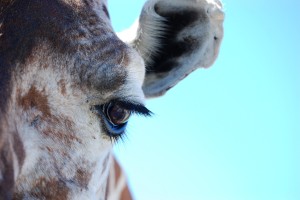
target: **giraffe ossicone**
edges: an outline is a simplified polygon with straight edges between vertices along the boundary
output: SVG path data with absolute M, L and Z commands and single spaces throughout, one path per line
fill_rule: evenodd
M 6 0 L 0 2 L 0 174 L 0 199 L 70 199 L 74 200 L 95 199 L 121 200 L 132 199 L 124 174 L 112 154 L 113 143 L 124 135 L 129 115 L 138 114 L 148 116 L 152 114 L 145 106 L 145 99 L 162 95 L 193 71 L 199 68 L 211 66 L 217 57 L 223 35 L 223 24 L 224 16 L 221 3 L 217 0 L 150 0 L 146 1 L 139 19 L 132 28 L 117 35 L 113 30 L 109 17 L 106 0 L 55 0 L 49 1 L 23 0 Z

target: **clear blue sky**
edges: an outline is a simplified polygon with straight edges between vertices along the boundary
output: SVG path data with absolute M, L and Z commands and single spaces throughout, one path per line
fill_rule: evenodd
M 132 118 L 128 130 L 128 139 L 116 146 L 116 152 L 129 177 L 130 184 L 137 200 L 300 200 L 300 0 L 223 0 L 226 14 L 225 25 L 225 35 L 218 60 L 211 68 L 196 71 L 161 98 L 148 101 L 148 108 L 156 114 L 152 119 L 136 117 Z M 119 31 L 129 26 L 139 14 L 143 0 L 108 0 L 114 28 Z

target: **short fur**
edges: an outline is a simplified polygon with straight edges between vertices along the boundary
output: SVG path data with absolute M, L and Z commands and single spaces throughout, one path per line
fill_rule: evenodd
M 113 143 L 102 123 L 103 119 L 92 110 L 93 106 L 105 104 L 117 98 L 143 105 L 145 97 L 160 96 L 195 69 L 210 66 L 216 58 L 223 34 L 222 24 L 223 15 L 219 1 L 205 0 L 150 0 L 145 4 L 138 24 L 133 32 L 135 36 L 126 44 L 117 37 L 111 26 L 106 1 L 97 0 L 1 0 L 0 5 L 0 177 L 0 199 L 121 199 L 131 199 L 125 179 L 117 162 L 113 159 L 112 150 Z

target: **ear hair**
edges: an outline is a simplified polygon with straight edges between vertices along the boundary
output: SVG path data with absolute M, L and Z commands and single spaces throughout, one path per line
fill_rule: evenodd
M 153 62 L 153 58 L 158 54 L 159 54 L 162 48 L 161 41 L 165 36 L 168 29 L 167 19 L 157 14 L 155 10 L 155 5 L 156 1 L 150 1 L 144 5 L 144 8 L 140 17 L 139 22 L 139 26 L 137 32 L 137 36 L 132 45 L 136 49 L 137 49 L 140 54 L 143 58 L 146 64 L 146 65 Z
M 134 23 L 130 28 L 119 33 L 117 33 L 118 37 L 131 46 L 141 55 L 145 62 L 147 68 L 147 63 L 153 63 L 153 57 L 160 53 L 161 47 L 160 41 L 164 38 L 166 31 L 168 30 L 167 19 L 157 14 L 155 10 L 155 6 L 154 6 L 157 1 L 149 1 L 145 3 L 145 4 L 139 19 L 134 22 Z

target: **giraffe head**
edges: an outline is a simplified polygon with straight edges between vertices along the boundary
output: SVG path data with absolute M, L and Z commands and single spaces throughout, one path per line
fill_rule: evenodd
M 150 115 L 151 113 L 144 105 L 144 98 L 162 94 L 198 66 L 197 56 L 201 56 L 201 63 L 210 59 L 210 65 L 215 58 L 219 43 L 203 42 L 215 34 L 215 28 L 211 28 L 212 20 L 206 8 L 210 1 L 202 1 L 201 5 L 196 1 L 174 1 L 174 5 L 168 0 L 152 0 L 146 3 L 140 19 L 140 24 L 135 39 L 127 45 L 118 38 L 111 27 L 106 0 L 53 0 L 49 1 L 27 0 L 6 0 L 0 2 L 0 171 L 0 195 L 7 198 L 52 199 L 104 199 L 111 160 L 111 151 L 114 141 L 119 139 L 124 134 L 128 119 L 133 114 Z M 186 12 L 191 10 L 197 14 L 187 23 L 181 23 L 180 30 L 174 25 L 178 19 L 184 22 L 188 18 Z M 163 46 L 157 45 L 164 40 L 158 33 L 173 39 L 166 40 Z M 175 56 L 172 52 L 173 45 L 182 49 Z M 192 34 L 195 29 L 200 31 L 200 26 L 204 27 L 203 34 Z M 184 60 L 195 58 L 193 62 L 184 64 Z M 194 41 L 193 50 L 185 50 Z M 206 52 L 207 58 L 202 59 L 203 51 Z M 180 13 L 176 15 L 176 9 L 181 7 Z M 164 50 L 162 56 L 157 55 Z M 200 5 L 194 8 L 192 4 Z
M 16 183 L 14 194 L 17 199 L 27 197 L 34 198 L 58 196 L 62 199 L 87 198 L 87 199 L 102 198 L 105 190 L 107 177 L 109 170 L 110 154 L 113 142 L 124 133 L 128 117 L 134 113 L 146 115 L 150 113 L 144 106 L 144 95 L 141 87 L 143 82 L 145 71 L 143 60 L 136 51 L 120 41 L 113 31 L 110 23 L 105 1 L 85 1 L 75 0 L 53 1 L 11 1 L 3 8 L 1 32 L 1 70 L 7 70 L 7 75 L 1 80 L 2 84 L 7 86 L 2 104 L 5 115 L 1 121 L 6 121 L 9 128 L 4 129 L 2 134 L 8 133 L 18 139 L 22 156 L 18 157 L 15 148 L 12 154 L 14 168 L 13 172 Z

